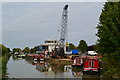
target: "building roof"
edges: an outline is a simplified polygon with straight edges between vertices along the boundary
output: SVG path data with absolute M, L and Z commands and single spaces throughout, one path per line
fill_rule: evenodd
M 59 41 L 57 40 L 47 39 L 49 40 L 44 40 L 47 41 Z
M 38 46 L 57 46 L 57 45 L 60 45 L 59 43 L 45 43 L 34 47 L 38 47 Z M 51 40 L 49 39 L 49 40 L 45 40 L 45 41 L 57 41 L 58 42 L 58 40 Z M 63 45 L 61 44 L 61 45 Z

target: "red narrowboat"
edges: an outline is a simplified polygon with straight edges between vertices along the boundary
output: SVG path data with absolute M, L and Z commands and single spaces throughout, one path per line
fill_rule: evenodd
M 83 67 L 83 63 L 82 58 L 78 57 L 76 57 L 73 61 L 73 62 L 72 66 L 75 67 L 73 66 L 79 67 Z
M 84 67 L 83 73 L 84 72 L 90 73 L 88 72 L 93 73 L 98 73 L 100 69 L 99 64 L 99 60 L 94 58 L 89 58 L 85 60 L 84 60 L 83 64 L 84 64 L 83 68 Z
M 27 54 L 26 57 L 30 59 L 37 60 L 44 60 L 45 57 L 44 54 L 38 54 L 40 55 L 33 54 L 35 55 L 31 54 Z

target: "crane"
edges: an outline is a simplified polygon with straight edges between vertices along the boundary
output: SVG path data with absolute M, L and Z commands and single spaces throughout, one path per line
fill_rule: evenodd
M 68 5 L 65 5 L 63 9 L 62 18 L 61 24 L 60 37 L 59 42 L 60 44 L 64 44 L 65 42 L 67 29 L 67 24 L 68 14 L 68 10 L 67 12 Z
M 65 49 L 64 51 L 65 46 L 65 42 L 67 33 L 67 24 L 68 16 L 68 12 L 67 8 L 68 10 L 68 5 L 65 5 L 63 9 L 62 17 L 61 26 L 60 31 L 59 29 L 60 33 L 60 36 L 59 41 L 55 47 L 54 51 L 54 55 L 52 57 L 56 58 L 58 56 L 64 57 Z
M 67 27 L 68 13 L 68 5 L 65 5 L 63 9 L 62 17 L 61 26 L 60 34 L 59 45 L 59 54 L 60 56 L 64 56 L 64 49 L 65 43 L 67 32 Z

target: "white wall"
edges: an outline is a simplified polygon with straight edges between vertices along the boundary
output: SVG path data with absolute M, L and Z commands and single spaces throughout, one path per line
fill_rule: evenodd
M 53 52 L 51 51 L 55 49 L 55 46 L 48 46 L 48 51 L 51 52 Z

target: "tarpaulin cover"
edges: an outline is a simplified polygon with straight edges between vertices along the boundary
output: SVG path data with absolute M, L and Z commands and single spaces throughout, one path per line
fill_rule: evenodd
M 72 50 L 72 54 L 78 54 L 78 50 Z

